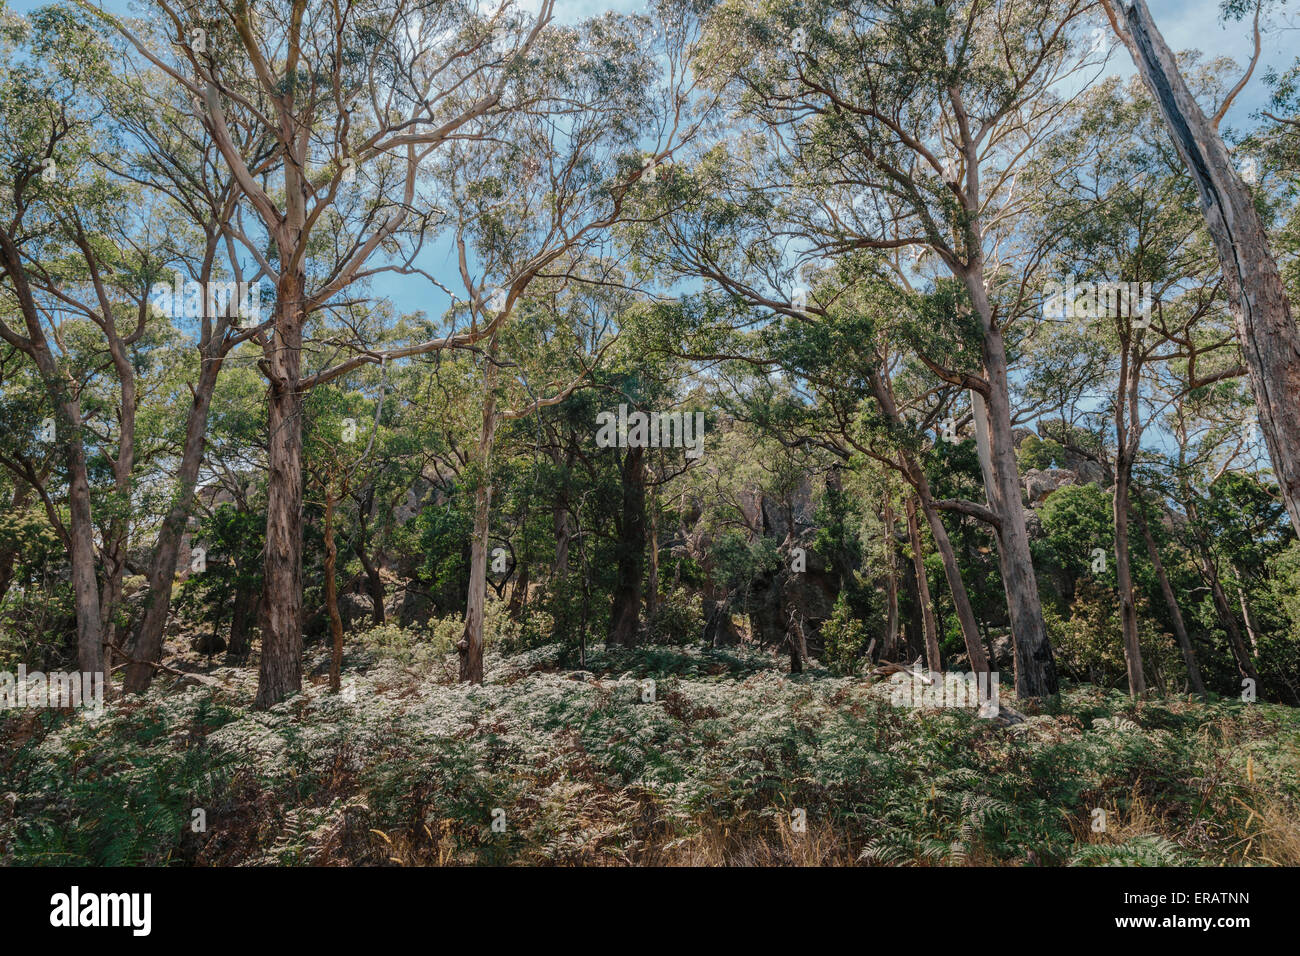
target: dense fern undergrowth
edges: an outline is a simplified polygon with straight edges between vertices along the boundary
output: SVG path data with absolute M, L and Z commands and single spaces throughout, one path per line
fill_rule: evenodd
M 1026 712 L 1025 722 L 1004 726 L 961 709 L 912 710 L 891 705 L 889 683 L 817 670 L 791 676 L 778 658 L 757 650 L 660 647 L 588 652 L 584 668 L 559 644 L 492 658 L 484 686 L 457 684 L 448 663 L 389 627 L 349 647 L 341 695 L 315 676 L 302 693 L 264 713 L 251 710 L 255 671 L 233 668 L 157 681 L 147 696 L 109 703 L 99 717 L 43 711 L 8 714 L 0 727 L 0 857 L 10 865 L 445 865 L 470 864 L 1279 865 L 1300 863 L 1300 716 L 1291 708 L 1260 702 L 1131 699 L 1087 686 L 1070 687 L 1050 707 L 1032 712 L 1003 687 L 1003 702 Z

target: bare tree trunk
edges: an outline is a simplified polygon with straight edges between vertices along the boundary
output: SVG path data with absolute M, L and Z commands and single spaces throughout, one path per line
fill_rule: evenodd
M 386 597 L 386 589 L 378 566 L 367 550 L 366 542 L 370 525 L 369 519 L 374 506 L 374 488 L 372 483 L 359 510 L 359 519 L 360 530 L 354 546 L 354 551 L 358 558 L 367 577 L 367 588 L 372 604 L 372 624 L 383 625 L 386 619 L 385 601 Z
M 1218 566 L 1202 542 L 1201 548 L 1203 565 L 1202 570 L 1210 586 L 1217 614 L 1228 636 L 1230 645 L 1241 675 L 1252 680 L 1258 681 L 1258 676 L 1252 658 L 1247 650 L 1239 627 L 1228 601 L 1220 580 Z
M 1250 616 L 1245 592 L 1240 583 L 1238 583 L 1236 589 L 1247 633 L 1250 643 L 1252 660 L 1258 660 L 1258 639 Z
M 1206 697 L 1206 690 L 1195 654 L 1174 592 L 1159 553 L 1158 546 L 1142 513 L 1138 511 L 1136 515 L 1146 546 L 1171 618 L 1188 673 L 1189 683 L 1194 693 Z
M 487 583 L 486 577 L 490 511 L 493 488 L 485 476 L 476 491 L 474 523 L 471 542 L 470 575 L 464 631 L 461 640 L 457 645 L 460 658 L 459 680 L 463 682 L 483 683 L 483 652 L 484 646 L 483 629 Z
M 367 579 L 367 589 L 372 605 L 372 623 L 376 625 L 383 625 L 386 620 L 385 602 L 386 598 L 386 589 L 378 567 L 367 552 L 363 540 L 359 538 L 354 547 L 354 551 L 359 559 Z
M 616 547 L 617 577 L 615 585 L 607 643 L 630 647 L 636 642 L 640 606 L 646 536 L 644 447 L 629 447 L 624 457 L 622 471 L 622 506 L 618 540 Z
M 1130 484 L 1131 465 L 1123 455 L 1116 465 L 1116 478 L 1113 494 L 1114 545 L 1123 641 L 1130 694 L 1135 698 L 1145 695 L 1146 687 L 1139 641 L 1136 604 L 1130 562 L 1129 538 Z
M 21 346 L 35 361 L 47 394 L 59 417 L 59 434 L 67 470 L 69 519 L 68 544 L 76 619 L 79 669 L 84 672 L 104 674 L 106 691 L 112 674 L 105 668 L 104 635 L 96 573 L 94 529 L 85 447 L 81 435 L 83 425 L 80 404 L 51 349 L 43 329 L 19 250 L 7 230 L 0 229 L 0 261 L 8 275 L 28 332 L 28 340 Z
M 976 418 L 982 417 L 988 439 L 989 473 L 986 477 L 990 505 L 1000 521 L 997 533 L 999 556 L 1015 651 L 1016 695 L 1022 699 L 1056 695 L 1059 686 L 1054 657 L 1046 632 L 1027 533 L 1011 426 L 1008 376 L 1005 349 L 1000 329 L 987 318 L 984 325 L 984 367 L 990 387 L 986 402 L 977 401 Z M 991 315 L 981 273 L 977 281 L 967 282 L 981 315 Z
M 332 640 L 332 650 L 329 677 L 331 691 L 338 692 L 341 686 L 341 666 L 343 654 L 343 628 L 337 601 L 336 567 L 337 563 L 337 547 L 334 537 L 334 519 L 337 500 L 332 488 L 331 480 L 327 477 L 325 481 L 325 504 L 323 533 L 325 546 L 324 565 L 325 602 L 329 617 Z
M 104 673 L 106 687 L 108 682 L 105 660 L 102 620 L 100 614 L 100 597 L 97 589 L 93 523 L 85 452 L 80 437 L 69 437 L 65 442 L 69 481 L 69 499 L 72 578 L 78 637 L 78 666 L 82 672 Z M 79 415 L 74 427 L 80 429 Z
M 942 666 L 937 635 L 937 628 L 924 560 L 921 537 L 917 517 L 917 501 L 915 497 L 909 497 L 906 503 L 906 518 L 922 618 L 925 653 L 928 669 L 932 672 L 942 672 Z
M 787 624 L 787 644 L 790 655 L 790 673 L 803 673 L 805 664 L 809 658 L 805 634 L 799 616 L 797 608 L 791 608 Z
M 132 481 L 135 457 L 134 451 L 137 394 L 134 368 L 127 353 L 127 349 L 109 316 L 104 324 L 104 330 L 119 383 L 119 430 L 117 456 L 112 461 L 115 497 L 103 535 L 100 613 L 102 628 L 108 648 L 106 665 L 110 671 L 113 665 L 115 618 L 122 599 L 122 587 L 127 559 L 128 538 L 130 529 Z
M 530 566 L 527 551 L 521 549 L 517 559 L 515 581 L 507 609 L 512 616 L 517 616 L 526 604 L 528 592 L 530 585 Z
M 653 629 L 657 613 L 657 604 L 659 584 L 659 521 L 657 492 L 652 491 L 650 496 L 649 511 L 649 525 L 650 531 L 648 552 L 649 556 L 649 569 L 645 599 L 646 620 Z
M 241 585 L 236 588 L 226 659 L 228 663 L 241 663 L 247 659 L 249 648 L 249 629 L 256 603 L 256 596 L 250 593 Z
M 157 534 L 147 575 L 148 587 L 144 617 L 126 648 L 127 664 L 124 680 L 124 691 L 131 693 L 145 693 L 156 671 L 150 664 L 161 662 L 164 630 L 169 611 L 180 545 L 193 507 L 197 479 L 203 456 L 209 411 L 221 361 L 204 355 L 198 383 L 186 423 L 186 433 L 177 475 L 177 489 Z
M 277 297 L 275 330 L 262 364 L 270 379 L 268 406 L 268 494 L 265 551 L 265 626 L 255 707 L 265 710 L 301 689 L 302 619 L 302 394 L 300 388 L 301 369 L 303 277 L 282 278 Z
M 487 347 L 484 375 L 484 402 L 477 461 L 481 470 L 475 497 L 475 511 L 471 543 L 470 576 L 464 630 L 457 647 L 460 659 L 459 680 L 463 682 L 482 683 L 484 642 L 483 630 L 487 583 L 487 562 L 489 539 L 491 503 L 494 488 L 491 483 L 492 453 L 497 422 L 495 389 L 498 371 L 496 363 L 496 340 L 494 336 Z
M 570 544 L 571 540 L 571 528 L 567 508 L 563 500 L 559 499 L 554 506 L 553 515 L 553 522 L 556 544 L 555 576 L 562 577 L 568 573 Z
M 895 514 L 890 501 L 886 500 L 884 516 L 886 555 L 887 632 L 882 656 L 886 660 L 894 660 L 898 649 L 899 629 L 899 587 L 897 561 L 897 546 L 894 534 Z
M 919 500 L 943 564 L 946 578 L 962 632 L 972 673 L 990 672 L 990 663 L 981 639 L 980 632 L 960 570 L 955 552 L 939 511 L 934 506 L 928 483 L 922 474 L 922 486 L 919 492 Z
M 1300 393 L 1300 331 L 1292 317 L 1284 285 L 1250 191 L 1236 171 L 1231 156 L 1218 131 L 1217 118 L 1207 118 L 1186 85 L 1173 54 L 1154 23 L 1145 0 L 1112 0 L 1110 8 L 1118 7 L 1124 26 L 1118 30 L 1166 123 L 1174 143 L 1197 188 L 1205 219 L 1219 258 L 1259 414 L 1259 421 L 1293 527 L 1300 528 L 1300 414 L 1296 414 L 1296 398 Z
M 553 462 L 557 471 L 558 485 L 552 505 L 552 521 L 556 544 L 556 553 L 553 576 L 561 578 L 568 574 L 572 531 L 572 525 L 569 512 L 568 482 L 569 478 L 568 469 L 573 465 L 573 456 L 571 451 L 562 459 L 557 437 L 557 446 L 553 453 Z

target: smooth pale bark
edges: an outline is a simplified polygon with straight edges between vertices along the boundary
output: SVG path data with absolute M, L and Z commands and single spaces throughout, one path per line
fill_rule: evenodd
M 1001 330 L 992 320 L 981 272 L 967 285 L 983 323 L 983 365 L 990 391 L 976 405 L 977 426 L 986 429 L 988 456 L 986 488 L 990 506 L 999 519 L 997 530 L 998 553 L 1014 644 L 1016 695 L 1022 699 L 1053 696 L 1060 690 L 1053 652 L 1046 632 L 1026 526 L 1012 432 L 1007 361 Z
M 927 667 L 932 672 L 942 672 L 942 665 L 938 643 L 937 628 L 924 560 L 921 538 L 917 516 L 917 502 L 915 497 L 909 497 L 906 503 L 906 516 L 909 539 L 911 547 L 913 567 L 916 578 L 923 630 L 923 637 Z
M 275 324 L 269 348 L 264 349 L 263 368 L 268 377 L 268 467 L 264 589 L 265 613 L 258 687 L 254 707 L 265 710 L 302 688 L 302 481 L 301 372 L 303 275 L 282 276 L 277 293 Z
M 486 596 L 491 504 L 494 489 L 491 483 L 491 461 L 498 418 L 495 391 L 499 368 L 496 363 L 496 339 L 494 335 L 487 348 L 484 377 L 484 402 L 476 461 L 480 471 L 475 497 L 475 506 L 471 545 L 469 586 L 464 629 L 457 647 L 460 659 L 459 678 L 461 682 L 483 683 L 484 620 Z
M 1213 120 L 1206 117 L 1185 83 L 1175 56 L 1156 27 L 1145 0 L 1114 0 L 1124 24 L 1119 33 L 1165 121 L 1174 144 L 1197 189 L 1205 219 L 1219 259 L 1257 407 L 1259 422 L 1293 527 L 1300 528 L 1300 415 L 1297 411 L 1297 398 L 1300 394 L 1300 332 L 1293 318 L 1282 279 L 1248 186 L 1243 182 Z
M 616 563 L 617 571 L 607 643 L 628 647 L 635 646 L 639 618 L 646 537 L 646 492 L 644 468 L 645 449 L 641 447 L 628 447 L 624 456 L 622 468 L 622 506 L 616 548 Z
M 97 589 L 93 523 L 85 450 L 79 437 L 70 437 L 64 441 L 69 477 L 69 531 L 71 542 L 73 587 L 78 637 L 78 664 L 81 672 L 104 673 L 106 688 L 109 682 L 106 669 L 103 626 L 100 614 L 100 596 Z M 74 419 L 70 409 L 64 412 L 75 435 L 81 427 L 79 412 Z
M 1145 694 L 1146 688 L 1138 631 L 1136 603 L 1131 568 L 1129 541 L 1130 485 L 1131 463 L 1126 459 L 1117 463 L 1113 500 L 1114 545 L 1123 641 L 1130 694 L 1136 698 Z
M 557 489 L 552 505 L 552 522 L 556 545 L 555 560 L 553 577 L 563 578 L 569 571 L 569 558 L 572 534 L 572 523 L 569 511 L 568 480 L 575 458 L 574 452 L 570 448 L 562 459 L 558 441 L 551 457 L 558 476 Z
M 1148 555 L 1154 569 L 1174 627 L 1175 633 L 1188 672 L 1189 684 L 1194 693 L 1204 697 L 1206 690 L 1194 649 L 1191 643 L 1179 605 L 1161 558 L 1157 544 L 1142 513 L 1138 511 L 1136 516 L 1146 547 Z
M 484 620 L 487 582 L 486 578 L 490 512 L 493 488 L 485 478 L 476 490 L 474 520 L 471 543 L 470 574 L 465 623 L 461 639 L 457 646 L 460 660 L 459 677 L 460 682 L 483 683 Z
M 1252 660 L 1258 660 L 1258 638 L 1251 619 L 1245 592 L 1239 582 L 1236 588 L 1243 619 L 1250 642 Z
M 989 671 L 990 666 L 953 546 L 934 501 L 928 478 L 913 453 L 905 447 L 900 452 L 900 462 L 891 462 L 914 489 L 941 558 L 962 633 L 972 671 L 981 673 Z M 887 535 L 890 541 L 887 584 L 889 606 L 889 626 L 887 638 L 888 660 L 897 642 L 897 579 L 892 536 L 894 516 L 891 503 L 887 501 L 885 508 Z M 882 373 L 875 373 L 869 379 L 873 394 L 884 416 L 898 429 L 904 428 L 904 422 Z

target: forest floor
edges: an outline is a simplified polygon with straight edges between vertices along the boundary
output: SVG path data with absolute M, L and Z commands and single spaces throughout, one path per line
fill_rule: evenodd
M 310 865 L 549 864 L 1300 865 L 1300 710 L 1261 702 L 1161 700 L 1134 703 L 1126 695 L 1085 686 L 1069 688 L 1047 711 L 1019 703 L 1004 686 L 1001 700 L 1028 718 L 1009 727 L 965 709 L 911 709 L 891 704 L 889 683 L 819 671 L 793 676 L 767 652 L 660 646 L 589 653 L 582 670 L 559 645 L 490 660 L 484 686 L 455 684 L 451 660 L 389 628 L 348 646 L 340 695 L 326 686 L 323 650 L 309 660 L 304 692 L 265 713 L 251 710 L 257 668 L 214 667 L 193 678 L 164 673 L 146 697 L 108 703 L 100 717 L 33 710 L 5 714 L 0 730 L 0 862 L 15 864 L 287 864 Z

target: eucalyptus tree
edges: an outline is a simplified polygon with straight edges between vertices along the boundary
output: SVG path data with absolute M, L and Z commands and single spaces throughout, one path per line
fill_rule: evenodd
M 1262 48 L 1261 22 L 1268 0 L 1227 0 L 1222 9 L 1234 20 L 1251 17 L 1254 50 L 1251 61 L 1241 79 L 1208 110 L 1202 108 L 1156 24 L 1144 0 L 1100 0 L 1113 29 L 1127 47 L 1162 116 L 1172 140 L 1199 195 L 1202 211 L 1220 262 L 1241 347 L 1259 412 L 1259 422 L 1292 524 L 1300 528 L 1300 415 L 1295 414 L 1295 396 L 1300 393 L 1300 334 L 1270 240 L 1250 185 L 1246 182 L 1220 132 L 1221 122 L 1256 70 Z
M 126 560 L 135 459 L 135 425 L 138 400 L 136 374 L 152 316 L 148 303 L 149 278 L 164 254 L 147 211 L 137 215 L 142 193 L 130 183 L 111 177 L 94 161 L 102 139 L 115 133 L 95 92 L 110 81 L 110 52 L 103 39 L 67 10 L 46 8 L 27 19 L 6 19 L 2 39 L 6 63 L 0 76 L 0 137 L 4 144 L 4 197 L 0 220 L 0 285 L 8 307 L 0 321 L 0 340 L 28 357 L 37 370 L 57 420 L 56 434 L 45 437 L 63 446 L 68 517 L 65 532 L 71 568 L 77 625 L 78 662 L 82 671 L 106 673 L 112 658 L 106 658 Z M 91 472 L 101 461 L 112 474 L 112 494 L 101 498 L 102 519 L 97 526 Z M 22 320 L 10 325 L 9 314 Z
M 1054 90 L 1096 64 L 1095 54 L 1077 36 L 1086 1 L 966 0 L 952 3 L 903 0 L 862 4 L 826 0 L 808 6 L 721 4 L 713 18 L 715 44 L 734 53 L 728 64 L 743 136 L 735 145 L 757 170 L 752 178 L 780 209 L 772 231 L 790 245 L 789 255 L 809 260 L 859 252 L 921 247 L 964 293 L 951 322 L 973 346 L 967 353 L 917 353 L 939 379 L 972 392 L 975 424 L 985 455 L 986 491 L 997 540 L 1016 650 L 1017 692 L 1026 698 L 1055 694 L 1057 682 L 1034 577 L 1015 460 L 1007 344 L 1008 327 L 1022 311 L 1034 264 L 1010 243 L 1025 197 L 1016 190 L 1018 171 L 1064 107 Z M 777 287 L 771 301 L 791 303 L 794 291 Z M 1018 287 L 1008 276 L 1021 270 Z
M 491 501 L 491 458 L 497 423 L 522 418 L 572 395 L 611 341 L 617 312 L 627 306 L 614 235 L 615 227 L 642 212 L 639 194 L 671 176 L 671 154 L 695 137 L 707 112 L 696 100 L 699 76 L 681 68 L 697 39 L 698 23 L 688 6 L 667 0 L 641 16 L 604 15 L 569 27 L 554 27 L 535 45 L 529 75 L 533 101 L 511 111 L 490 139 L 458 142 L 440 158 L 437 171 L 454 229 L 463 306 L 453 305 L 453 315 L 467 314 L 468 327 L 444 340 L 444 347 L 479 348 L 483 359 L 483 418 L 474 459 L 478 474 L 465 632 L 459 645 L 462 681 L 482 680 L 482 620 Z M 499 391 L 509 380 L 501 370 L 502 333 L 523 308 L 540 310 L 554 318 L 578 319 L 578 353 L 586 356 L 572 379 L 558 380 L 504 409 Z M 600 314 L 579 317 L 577 309 L 548 306 L 572 288 L 593 285 L 611 288 Z
M 134 55 L 129 47 L 119 50 L 114 71 L 98 95 L 110 113 L 124 149 L 98 153 L 95 160 L 119 180 L 134 183 L 155 199 L 154 216 L 167 223 L 166 244 L 170 270 L 155 269 L 150 303 L 192 347 L 194 364 L 174 380 L 174 407 L 185 409 L 155 480 L 164 500 L 146 571 L 148 587 L 144 613 L 127 642 L 123 690 L 140 693 L 148 688 L 162 654 L 164 628 L 169 614 L 181 540 L 194 507 L 210 413 L 219 375 L 232 351 L 270 327 L 260 304 L 261 281 L 268 275 L 256 262 L 240 254 L 236 233 L 242 229 L 241 191 L 214 140 L 197 121 L 191 96 L 150 63 Z M 238 147 L 246 155 L 266 154 L 270 141 L 264 130 L 245 130 Z
M 233 228 L 242 255 L 265 271 L 275 290 L 269 331 L 256 337 L 264 352 L 260 366 L 268 382 L 268 487 L 265 562 L 266 614 L 256 705 L 268 707 L 301 687 L 302 605 L 302 396 L 326 375 L 303 375 L 304 330 L 311 315 L 344 302 L 353 284 L 399 264 L 386 259 L 403 233 L 423 233 L 437 217 L 431 202 L 417 193 L 422 164 L 448 142 L 485 135 L 485 124 L 529 98 L 521 82 L 524 59 L 551 19 L 554 0 L 543 0 L 536 16 L 523 15 L 507 0 L 497 5 L 378 0 L 336 7 L 291 0 L 253 5 L 152 0 L 156 30 L 100 12 L 144 58 L 193 99 L 202 124 L 240 188 L 248 228 Z
M 1040 228 L 1054 234 L 1052 259 L 1064 279 L 1043 309 L 1046 318 L 1080 326 L 1078 332 L 1105 345 L 1106 361 L 1094 367 L 1106 396 L 1097 458 L 1112 478 L 1114 553 L 1123 641 L 1130 693 L 1139 697 L 1145 690 L 1130 548 L 1134 466 L 1151 451 L 1143 448 L 1146 431 L 1180 396 L 1246 373 L 1230 327 L 1226 323 L 1221 281 L 1190 186 L 1140 85 L 1123 86 L 1116 79 L 1086 94 L 1073 121 L 1056 137 L 1053 150 L 1067 161 L 1045 163 L 1057 191 L 1044 189 Z M 1195 673 L 1194 656 L 1185 632 L 1178 635 L 1190 675 Z
M 1205 588 L 1209 591 L 1213 611 L 1227 639 L 1230 652 L 1242 679 L 1258 682 L 1258 668 L 1224 586 L 1225 568 L 1215 545 L 1215 531 L 1202 513 L 1213 487 L 1228 474 L 1252 470 L 1259 465 L 1250 425 L 1249 399 L 1234 380 L 1226 380 L 1208 389 L 1179 394 L 1165 413 L 1164 424 L 1173 438 L 1174 448 L 1166 469 L 1177 501 L 1182 505 L 1186 520 L 1182 530 Z

